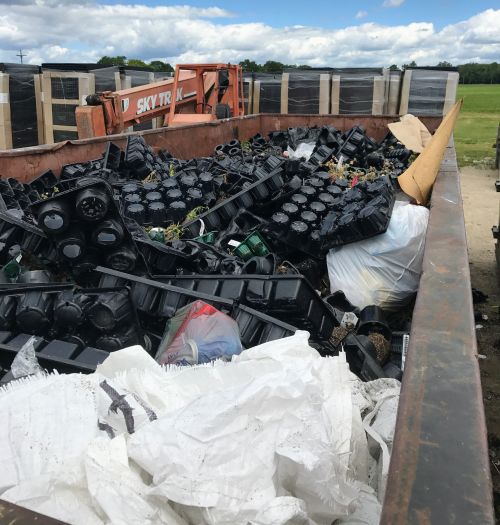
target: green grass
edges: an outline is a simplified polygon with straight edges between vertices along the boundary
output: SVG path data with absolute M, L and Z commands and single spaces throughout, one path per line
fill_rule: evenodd
M 458 161 L 460 166 L 475 164 L 486 166 L 494 164 L 495 150 L 492 146 L 495 142 L 500 121 L 500 84 L 478 84 L 476 85 L 459 85 L 457 94 L 457 98 L 464 98 L 464 102 L 454 133 L 455 143 Z

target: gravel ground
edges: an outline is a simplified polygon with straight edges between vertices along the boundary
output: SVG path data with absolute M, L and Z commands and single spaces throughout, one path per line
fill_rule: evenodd
M 495 191 L 494 182 L 499 177 L 496 171 L 463 167 L 461 171 L 461 183 L 468 242 L 469 258 L 472 286 L 489 296 L 487 302 L 475 305 L 477 339 L 485 410 L 490 451 L 490 465 L 492 474 L 495 506 L 497 523 L 500 523 L 500 374 L 500 304 L 499 281 L 500 275 L 495 257 L 495 241 L 490 230 L 494 224 L 498 224 L 500 195 Z

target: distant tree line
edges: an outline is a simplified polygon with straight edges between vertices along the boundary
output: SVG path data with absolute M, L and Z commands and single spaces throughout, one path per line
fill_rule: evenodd
M 477 84 L 500 83 L 500 63 L 494 62 L 489 64 L 475 63 L 471 63 L 454 66 L 450 63 L 446 61 L 441 61 L 433 67 L 447 68 L 456 67 L 460 75 L 460 82 L 466 84 Z M 158 60 L 147 62 L 137 59 L 128 59 L 124 56 L 118 56 L 114 57 L 104 56 L 98 62 L 98 64 L 113 66 L 147 67 L 157 71 L 175 71 L 171 64 Z M 251 72 L 278 73 L 282 72 L 286 69 L 294 69 L 305 70 L 312 68 L 307 65 L 291 65 L 271 60 L 267 61 L 263 64 L 259 64 L 253 60 L 245 59 L 238 63 L 244 71 Z M 411 63 L 401 65 L 401 69 L 405 69 L 411 67 L 417 67 L 416 61 L 409 62 Z M 394 64 L 388 69 L 395 70 L 399 69 L 398 65 Z
M 460 82 L 466 84 L 496 84 L 500 83 L 500 64 L 494 62 L 489 64 L 471 63 L 458 66 L 460 77 Z
M 146 67 L 151 69 L 155 71 L 170 72 L 175 71 L 171 64 L 158 60 L 151 61 L 147 63 L 141 60 L 137 59 L 129 59 L 125 56 L 117 56 L 113 57 L 107 56 L 103 56 L 97 63 L 101 65 L 112 66 Z

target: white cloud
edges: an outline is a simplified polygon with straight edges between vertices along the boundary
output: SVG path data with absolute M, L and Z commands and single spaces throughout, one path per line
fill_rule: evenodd
M 28 4 L 23 0 L 16 0 L 0 13 L 0 62 L 18 62 L 16 55 L 21 47 L 28 54 L 27 61 L 36 64 L 43 62 L 92 62 L 104 55 L 124 55 L 131 58 L 166 60 L 171 63 L 194 62 L 237 62 L 246 58 L 260 62 L 275 60 L 290 64 L 307 64 L 313 66 L 365 66 L 401 64 L 414 60 L 420 65 L 433 65 L 444 59 L 454 64 L 472 61 L 494 61 L 500 56 L 500 10 L 489 9 L 461 22 L 449 25 L 438 31 L 431 22 L 422 22 L 390 26 L 367 22 L 338 29 L 302 26 L 275 27 L 262 23 L 235 23 L 235 14 L 216 7 L 200 8 L 186 6 L 104 5 L 89 0 L 86 4 L 69 1 L 63 9 L 58 5 L 61 0 L 37 0 Z
M 383 7 L 398 7 L 403 4 L 405 0 L 384 0 L 383 4 Z
M 363 10 L 361 10 L 356 13 L 355 18 L 360 19 L 366 17 L 368 14 L 368 12 Z

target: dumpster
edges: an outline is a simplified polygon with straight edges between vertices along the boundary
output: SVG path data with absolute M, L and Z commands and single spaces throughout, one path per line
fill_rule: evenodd
M 396 431 L 381 521 L 385 524 L 459 523 L 463 524 L 494 523 L 486 429 L 478 364 L 466 238 L 459 177 L 454 146 L 452 140 L 446 150 L 432 194 L 429 224 L 427 230 L 422 274 L 414 312 L 396 425 Z M 210 154 L 216 145 L 235 139 L 244 140 L 258 133 L 265 135 L 271 131 L 297 126 L 332 125 L 344 131 L 355 125 L 362 125 L 372 137 L 380 141 L 386 133 L 388 125 L 399 117 L 258 114 L 237 118 L 176 128 L 145 131 L 141 133 L 148 144 L 154 148 L 165 148 L 180 159 Z M 28 182 L 50 168 L 57 175 L 65 164 L 99 158 L 110 141 L 124 148 L 128 136 L 120 135 L 0 152 L 0 171 L 2 178 L 14 177 L 22 182 Z M 36 519 L 42 523 L 60 523 L 55 520 L 40 516 L 5 502 L 0 502 L 0 517 L 28 524 Z M 420 117 L 432 133 L 440 123 L 440 117 Z

